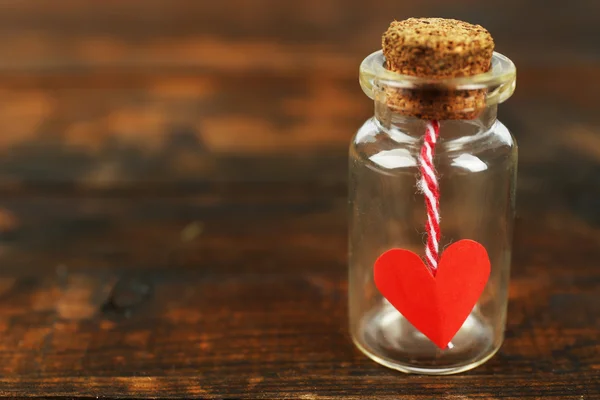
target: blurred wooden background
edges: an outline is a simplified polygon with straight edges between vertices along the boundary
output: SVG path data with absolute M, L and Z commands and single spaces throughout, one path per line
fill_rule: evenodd
M 518 90 L 512 100 L 501 108 L 501 117 L 515 131 L 528 153 L 538 152 L 535 162 L 552 162 L 564 149 L 582 150 L 592 158 L 600 152 L 597 111 L 600 95 L 598 75 L 599 3 L 595 0 L 576 0 L 561 8 L 563 2 L 531 1 L 476 2 L 471 0 L 445 1 L 384 1 L 377 4 L 343 0 L 310 0 L 298 2 L 272 0 L 174 1 L 141 0 L 89 2 L 61 0 L 46 4 L 11 0 L 0 3 L 0 120 L 2 124 L 0 182 L 76 182 L 97 187 L 127 184 L 212 181 L 295 180 L 344 180 L 346 146 L 353 132 L 372 112 L 372 105 L 357 85 L 357 68 L 362 58 L 379 47 L 381 33 L 392 20 L 421 15 L 454 17 L 485 25 L 494 35 L 498 50 L 513 58 L 519 70 Z M 548 142 L 528 148 L 529 142 Z
M 347 398 L 504 398 L 591 399 L 600 397 L 600 303 L 600 113 L 600 3 L 596 0 L 549 1 L 389 0 L 369 2 L 354 0 L 176 0 L 30 1 L 0 1 L 0 346 L 0 395 L 10 397 L 60 397 Z M 357 127 L 372 114 L 373 103 L 358 88 L 358 64 L 380 45 L 380 36 L 392 19 L 442 15 L 484 25 L 495 37 L 498 51 L 512 58 L 519 70 L 516 95 L 500 107 L 500 117 L 520 143 L 518 210 L 507 339 L 498 356 L 469 374 L 444 378 L 401 376 L 366 359 L 351 345 L 346 326 L 346 148 Z

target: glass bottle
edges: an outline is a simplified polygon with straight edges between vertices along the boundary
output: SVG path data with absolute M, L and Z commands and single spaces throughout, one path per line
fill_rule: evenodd
M 515 89 L 516 73 L 514 64 L 503 55 L 494 52 L 491 70 L 485 74 L 434 81 L 395 73 L 384 69 L 384 55 L 379 51 L 368 56 L 360 66 L 360 81 L 364 92 L 375 101 L 375 115 L 359 129 L 350 146 L 349 169 L 349 306 L 350 331 L 354 342 L 361 351 L 376 362 L 403 372 L 429 374 L 451 374 L 471 369 L 491 358 L 502 344 L 505 326 L 514 215 L 517 160 L 517 146 L 515 140 L 504 125 L 497 119 L 497 105 L 510 97 Z M 389 248 L 404 248 L 424 257 L 424 224 L 426 212 L 422 193 L 417 189 L 418 155 L 422 144 L 426 121 L 403 115 L 387 106 L 386 95 L 390 88 L 415 91 L 431 90 L 433 84 L 436 91 L 444 88 L 459 95 L 477 90 L 485 94 L 485 107 L 476 119 L 440 121 L 440 135 L 434 160 L 439 175 L 441 220 L 441 249 L 460 239 L 472 239 L 482 244 L 487 250 L 491 264 L 491 273 L 483 293 L 467 319 L 452 340 L 451 348 L 441 350 L 410 324 L 380 293 L 374 283 L 373 269 L 376 259 Z M 465 109 L 465 116 L 473 112 Z

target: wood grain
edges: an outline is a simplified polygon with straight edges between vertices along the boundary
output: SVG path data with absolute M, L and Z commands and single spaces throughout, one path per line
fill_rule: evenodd
M 300 2 L 227 0 L 219 2 L 138 0 L 94 2 L 56 0 L 51 4 L 11 1 L 0 4 L 0 369 L 0 396 L 11 398 L 113 398 L 466 399 L 600 399 L 600 185 L 600 70 L 596 37 L 600 36 L 597 1 L 545 2 L 427 2 L 311 0 Z M 517 136 L 520 146 L 518 206 L 506 341 L 495 358 L 472 372 L 450 377 L 407 376 L 372 363 L 354 348 L 348 335 L 346 303 L 346 151 L 352 134 L 372 112 L 372 103 L 361 93 L 357 80 L 358 62 L 379 45 L 379 36 L 392 18 L 435 14 L 484 24 L 496 38 L 498 50 L 512 57 L 520 70 L 516 95 L 500 108 L 500 118 Z

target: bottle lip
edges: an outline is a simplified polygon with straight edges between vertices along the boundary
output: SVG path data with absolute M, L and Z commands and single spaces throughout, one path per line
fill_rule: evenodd
M 486 106 L 502 103 L 512 95 L 516 86 L 516 68 L 513 62 L 507 57 L 497 52 L 493 53 L 490 70 L 486 73 L 463 77 L 435 79 L 410 76 L 391 71 L 385 68 L 385 58 L 381 49 L 366 57 L 360 65 L 359 76 L 360 85 L 365 94 L 371 99 L 375 99 L 377 93 L 383 87 L 414 90 L 440 90 L 456 92 L 471 90 L 484 90 L 486 95 Z

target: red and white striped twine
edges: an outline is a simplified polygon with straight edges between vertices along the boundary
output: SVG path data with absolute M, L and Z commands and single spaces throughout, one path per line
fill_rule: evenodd
M 433 161 L 435 153 L 435 148 L 439 133 L 440 126 L 438 121 L 434 120 L 427 122 L 424 142 L 420 152 L 419 162 L 421 175 L 419 185 L 424 195 L 427 212 L 427 221 L 426 225 L 427 241 L 425 248 L 426 262 L 434 276 L 438 267 L 439 251 L 439 244 L 441 235 L 440 230 L 440 215 L 439 200 L 440 194 L 438 180 Z

